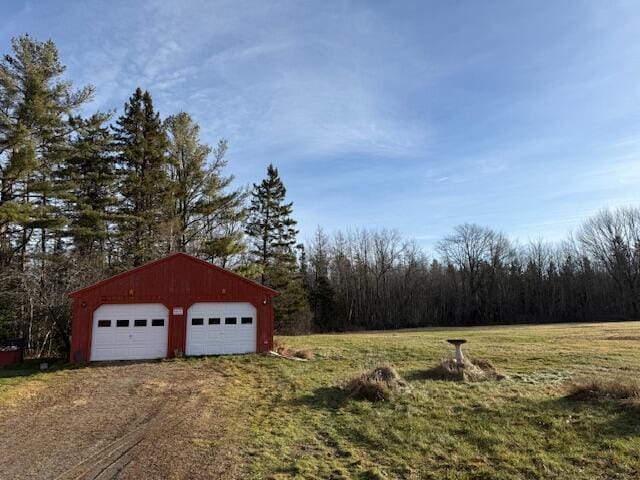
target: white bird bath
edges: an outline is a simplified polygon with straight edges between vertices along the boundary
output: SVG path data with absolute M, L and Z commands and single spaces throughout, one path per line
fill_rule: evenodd
M 458 368 L 464 368 L 464 356 L 462 350 L 462 345 L 467 342 L 465 339 L 448 339 L 447 342 L 455 346 L 455 354 L 456 364 Z

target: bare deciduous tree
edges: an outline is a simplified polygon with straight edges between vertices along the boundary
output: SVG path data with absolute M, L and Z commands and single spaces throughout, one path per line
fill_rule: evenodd
M 578 239 L 585 252 L 600 266 L 608 272 L 618 288 L 625 311 L 636 317 L 639 313 L 640 295 L 640 208 L 626 207 L 612 211 L 604 209 L 585 223 L 579 232 Z

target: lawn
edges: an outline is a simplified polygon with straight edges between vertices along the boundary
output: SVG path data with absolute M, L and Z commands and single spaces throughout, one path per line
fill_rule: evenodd
M 611 323 L 605 324 L 493 327 L 287 337 L 278 339 L 289 347 L 311 348 L 317 356 L 313 361 L 299 362 L 258 355 L 168 361 L 153 365 L 181 365 L 191 370 L 216 372 L 214 393 L 202 396 L 195 411 L 218 411 L 217 420 L 230 435 L 208 436 L 206 428 L 188 446 L 212 457 L 232 447 L 234 478 L 563 478 L 580 479 L 640 477 L 640 408 L 629 405 L 571 401 L 564 398 L 567 382 L 589 376 L 639 375 L 640 371 L 640 323 Z M 423 372 L 453 349 L 445 340 L 452 337 L 467 338 L 466 355 L 491 361 L 508 379 L 481 383 L 462 383 L 428 380 Z M 370 403 L 349 398 L 341 387 L 353 375 L 381 363 L 391 363 L 411 386 L 388 402 Z M 44 385 L 78 370 L 0 379 L 0 405 L 19 402 L 31 384 Z M 194 374 L 194 386 L 201 385 Z
M 332 335 L 281 338 L 287 345 L 313 348 L 318 358 L 308 363 L 267 360 L 239 362 L 230 359 L 227 371 L 236 380 L 230 383 L 228 396 L 247 398 L 247 410 L 253 410 L 251 430 L 246 442 L 253 459 L 250 466 L 255 477 L 344 478 L 598 478 L 637 478 L 640 474 L 640 411 L 614 405 L 571 402 L 563 398 L 565 382 L 585 376 L 624 374 L 636 377 L 640 372 L 640 322 L 594 325 L 528 326 Z M 425 369 L 453 349 L 444 341 L 453 336 L 467 338 L 466 354 L 493 362 L 510 379 L 497 382 L 470 384 L 428 380 L 422 375 Z M 411 384 L 411 391 L 389 402 L 375 404 L 347 399 L 338 386 L 357 372 L 383 362 L 391 362 Z

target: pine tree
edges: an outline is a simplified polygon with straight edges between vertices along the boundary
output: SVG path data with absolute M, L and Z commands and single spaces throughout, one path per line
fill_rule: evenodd
M 166 156 L 167 140 L 159 114 L 155 112 L 150 94 L 138 88 L 125 106 L 125 114 L 118 119 L 115 134 L 119 172 L 121 177 L 120 188 L 121 200 L 117 220 L 122 252 L 122 260 L 125 265 L 138 266 L 162 254 L 162 243 L 169 235 L 164 235 L 167 218 L 166 214 L 170 191 L 170 182 L 167 173 L 167 161 Z
M 294 248 L 296 244 L 296 236 L 298 232 L 295 228 L 296 222 L 291 218 L 292 210 L 292 203 L 285 203 L 286 188 L 280 178 L 276 168 L 271 163 L 267 170 L 267 177 L 259 184 L 254 184 L 251 194 L 250 213 L 246 228 L 246 234 L 250 237 L 251 247 L 250 251 L 261 270 L 260 280 L 262 284 L 276 287 L 278 271 L 285 266 L 291 269 L 295 262 Z
M 231 226 L 243 220 L 245 214 L 243 206 L 244 194 L 239 190 L 227 190 L 234 177 L 224 177 L 222 171 L 227 164 L 225 157 L 228 142 L 221 140 L 213 151 L 209 146 L 201 143 L 199 136 L 199 128 L 185 112 L 166 119 L 165 126 L 168 138 L 168 167 L 171 184 L 171 200 L 169 208 L 171 233 L 169 251 L 184 251 L 200 255 L 211 261 L 219 260 L 221 264 L 229 256 L 242 251 L 241 231 L 234 230 Z M 213 154 L 213 161 L 208 165 L 210 154 Z
M 70 155 L 60 173 L 61 178 L 65 184 L 68 191 L 67 200 L 67 216 L 70 220 L 69 229 L 76 251 L 81 255 L 95 255 L 101 258 L 105 255 L 105 244 L 109 237 L 109 225 L 113 218 L 113 212 L 116 202 L 115 190 L 116 184 L 115 159 L 113 155 L 113 139 L 108 127 L 103 126 L 110 116 L 102 114 L 97 114 L 81 122 L 77 136 L 72 142 Z
M 267 170 L 267 177 L 259 184 L 254 184 L 251 194 L 250 215 L 245 229 L 250 241 L 250 252 L 260 270 L 260 282 L 281 292 L 276 301 L 276 328 L 280 331 L 299 331 L 308 326 L 310 316 L 308 303 L 304 289 L 296 254 L 296 222 L 292 217 L 293 204 L 285 201 L 286 189 L 275 167 L 271 163 Z
M 228 186 L 233 180 L 233 176 L 224 177 L 221 170 L 227 165 L 226 154 L 228 145 L 226 140 L 220 140 L 213 150 L 213 162 L 210 168 L 212 181 L 208 196 L 210 205 L 207 214 L 203 217 L 204 229 L 203 239 L 198 248 L 199 255 L 208 260 L 217 263 L 226 268 L 231 268 L 246 251 L 244 225 L 247 215 L 247 209 L 245 205 L 247 194 L 246 189 L 227 191 Z
M 7 265 L 15 254 L 19 254 L 24 269 L 29 243 L 37 243 L 39 252 L 43 258 L 52 245 L 51 233 L 62 231 L 66 221 L 61 210 L 63 189 L 56 180 L 58 172 L 68 153 L 70 135 L 75 131 L 74 112 L 92 97 L 93 88 L 89 86 L 74 91 L 71 82 L 60 79 L 66 68 L 59 61 L 57 48 L 52 41 L 39 42 L 26 35 L 12 39 L 13 55 L 5 55 L 0 62 L 0 258 L 0 262 Z

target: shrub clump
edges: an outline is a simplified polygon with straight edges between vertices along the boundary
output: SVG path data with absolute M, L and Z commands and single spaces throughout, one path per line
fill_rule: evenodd
M 498 372 L 491 362 L 485 360 L 465 358 L 462 368 L 458 366 L 455 358 L 444 357 L 438 364 L 426 371 L 426 377 L 431 379 L 438 380 L 463 381 L 474 382 L 493 380 L 501 380 L 507 377 Z
M 382 365 L 369 372 L 365 372 L 351 379 L 346 385 L 345 389 L 353 398 L 371 401 L 374 402 L 391 400 L 395 391 L 408 386 L 407 382 L 402 378 L 392 366 L 388 365 Z
M 578 401 L 610 401 L 633 402 L 640 402 L 640 381 L 635 379 L 620 376 L 611 378 L 600 378 L 594 377 L 584 379 L 569 385 L 567 398 Z

